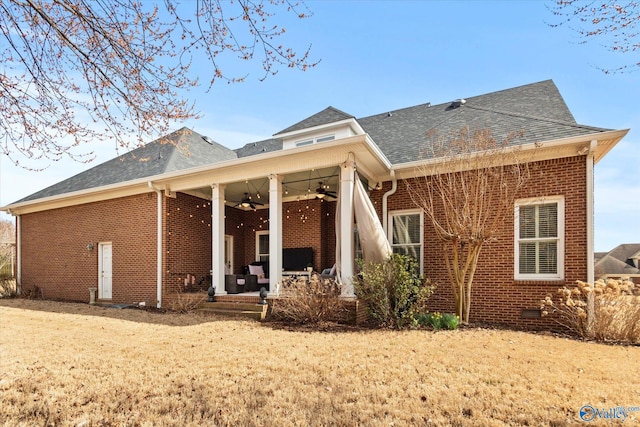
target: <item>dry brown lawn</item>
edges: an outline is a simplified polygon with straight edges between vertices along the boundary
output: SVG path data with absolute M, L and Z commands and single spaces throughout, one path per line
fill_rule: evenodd
M 437 333 L 421 330 L 387 331 L 341 328 L 327 331 L 295 330 L 252 321 L 102 308 L 79 304 L 14 299 L 0 301 L 0 424 L 7 426 L 79 425 L 84 426 L 381 426 L 446 425 L 473 426 L 585 424 L 579 420 L 578 411 L 586 403 L 601 408 L 640 405 L 640 347 L 604 345 L 553 336 L 501 330 L 471 329 Z M 631 412 L 623 425 L 639 424 L 640 412 Z M 601 420 L 588 425 L 619 425 L 619 421 Z

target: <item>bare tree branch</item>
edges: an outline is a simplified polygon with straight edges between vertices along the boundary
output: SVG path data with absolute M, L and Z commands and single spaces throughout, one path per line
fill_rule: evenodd
M 404 180 L 413 202 L 425 212 L 443 246 L 443 255 L 455 300 L 457 314 L 463 322 L 468 322 L 471 304 L 471 288 L 482 246 L 495 240 L 506 218 L 512 214 L 516 195 L 529 177 L 528 165 L 519 149 L 510 146 L 510 142 L 520 134 L 514 134 L 502 141 L 496 141 L 489 130 L 472 131 L 467 127 L 453 134 L 442 136 L 432 135 L 434 148 L 429 160 L 417 170 L 420 177 Z
M 558 23 L 549 24 L 552 28 L 566 25 L 579 35 L 583 42 L 596 41 L 612 52 L 628 55 L 632 54 L 630 61 L 623 65 L 610 67 L 599 67 L 604 73 L 611 73 L 633 71 L 640 68 L 640 61 L 636 53 L 640 50 L 640 2 L 636 1 L 604 0 L 595 1 L 573 0 L 556 0 L 555 5 L 549 8 L 554 15 L 562 20 Z
M 208 89 L 217 81 L 237 82 L 245 80 L 249 72 L 236 75 L 225 73 L 220 64 L 241 61 L 260 61 L 264 73 L 259 79 L 275 74 L 280 66 L 304 70 L 317 64 L 309 61 L 309 48 L 300 56 L 291 48 L 274 44 L 275 40 L 285 35 L 285 29 L 271 23 L 282 10 L 301 19 L 310 15 L 296 10 L 301 5 L 282 0 L 255 2 L 248 0 L 200 0 L 196 3 L 181 4 L 174 0 L 165 0 L 160 4 L 130 0 L 5 0 L 0 3 L 0 47 L 4 60 L 0 75 L 0 150 L 16 164 L 22 165 L 21 160 L 58 160 L 67 155 L 79 161 L 91 161 L 92 153 L 83 153 L 77 147 L 89 141 L 115 140 L 117 147 L 130 148 L 150 135 L 165 133 L 172 122 L 199 117 L 194 104 L 182 95 L 189 89 L 200 84 L 199 77 L 190 71 L 194 59 L 204 56 L 211 64 Z

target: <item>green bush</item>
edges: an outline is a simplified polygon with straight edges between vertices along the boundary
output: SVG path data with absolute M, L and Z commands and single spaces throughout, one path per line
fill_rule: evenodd
M 419 266 L 414 258 L 394 253 L 390 258 L 381 263 L 359 262 L 361 273 L 353 280 L 356 296 L 367 304 L 371 321 L 379 326 L 384 326 L 400 328 L 411 324 L 414 315 L 424 310 L 427 300 L 434 290 L 434 286 L 419 273 Z
M 447 330 L 454 330 L 458 328 L 460 321 L 457 315 L 446 313 L 442 314 L 438 312 L 433 313 L 419 313 L 414 316 L 414 326 L 421 327 L 430 327 L 436 330 L 446 329 Z

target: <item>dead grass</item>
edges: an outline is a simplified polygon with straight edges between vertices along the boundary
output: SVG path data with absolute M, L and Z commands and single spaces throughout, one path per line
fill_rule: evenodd
M 0 424 L 7 426 L 58 425 L 109 426 L 201 426 L 304 426 L 341 425 L 360 426 L 450 425 L 467 426 L 534 425 L 562 426 L 579 423 L 578 409 L 588 403 L 595 407 L 640 406 L 640 378 L 637 374 L 640 346 L 613 346 L 521 332 L 475 329 L 439 332 L 362 330 L 350 327 L 329 331 L 289 330 L 255 322 L 204 317 L 193 314 L 175 314 L 101 308 L 85 305 L 15 299 L 0 301 Z M 640 422 L 640 412 L 630 412 L 625 426 Z

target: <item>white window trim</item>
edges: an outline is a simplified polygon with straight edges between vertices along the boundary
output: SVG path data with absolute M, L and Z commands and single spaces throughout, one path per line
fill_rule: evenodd
M 424 239 L 424 212 L 420 209 L 406 209 L 404 210 L 394 210 L 388 212 L 388 221 L 387 238 L 392 248 L 394 247 L 393 242 L 393 219 L 395 216 L 412 215 L 420 215 L 420 244 L 419 267 L 421 275 L 424 271 L 423 264 L 424 266 L 424 248 L 425 244 Z
M 520 199 L 515 201 L 514 212 L 514 276 L 515 280 L 555 281 L 560 280 L 564 280 L 565 236 L 565 201 L 564 196 L 547 196 L 549 197 Z M 558 225 L 557 248 L 557 274 L 521 274 L 519 271 L 519 256 L 520 252 L 519 247 L 520 240 L 519 219 L 519 210 L 520 206 L 528 206 L 546 204 L 557 203 L 558 209 L 557 216 Z
M 319 143 L 335 140 L 335 134 L 327 134 L 319 136 L 315 137 L 307 138 L 301 140 L 295 141 L 295 146 L 298 147 L 306 146 L 314 144 Z
M 259 236 L 262 235 L 269 235 L 269 230 L 261 230 L 255 232 L 255 255 L 256 261 L 260 261 L 259 242 L 260 241 Z M 269 255 L 268 252 L 267 255 Z

